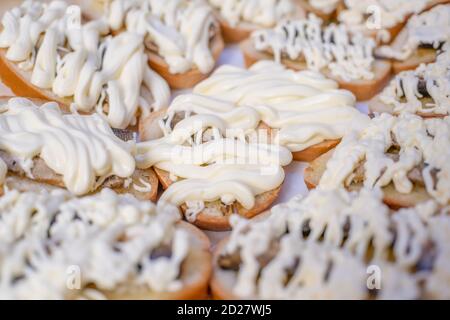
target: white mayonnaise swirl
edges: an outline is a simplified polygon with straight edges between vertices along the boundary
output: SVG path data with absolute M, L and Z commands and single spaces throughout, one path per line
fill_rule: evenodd
M 223 112 L 222 117 L 238 126 L 249 126 L 254 123 L 258 123 L 256 117 L 273 129 L 279 129 L 278 136 L 278 142 L 292 151 L 300 151 L 326 140 L 339 139 L 347 132 L 350 124 L 360 117 L 367 118 L 354 107 L 355 98 L 349 91 L 337 89 L 339 85 L 333 80 L 328 79 L 319 73 L 311 71 L 292 71 L 274 62 L 268 61 L 260 61 L 247 70 L 227 65 L 218 68 L 211 76 L 194 87 L 194 93 L 209 97 L 209 100 L 195 96 L 191 97 L 191 104 L 200 104 L 204 112 L 218 114 L 216 110 L 232 110 L 221 107 L 226 103 L 233 104 L 241 108 L 234 110 L 232 114 Z M 257 112 L 247 112 L 248 107 Z M 195 108 L 196 112 L 200 112 L 200 108 Z M 248 124 L 243 122 L 248 117 Z M 185 107 L 191 108 L 189 104 Z
M 209 0 L 212 6 L 218 9 L 222 17 L 227 23 L 233 27 L 237 26 L 243 22 L 251 23 L 263 27 L 272 27 L 279 21 L 291 17 L 295 14 L 296 6 L 293 0 Z
M 135 170 L 135 162 L 134 158 L 135 148 L 134 141 L 125 142 L 116 137 L 106 121 L 97 114 L 89 115 L 63 114 L 56 103 L 52 102 L 37 106 L 27 99 L 19 98 L 13 98 L 0 107 L 0 150 L 4 151 L 18 159 L 19 163 L 31 163 L 35 157 L 40 157 L 51 170 L 61 175 L 64 183 L 68 190 L 77 195 L 85 194 L 93 191 L 98 187 L 98 183 L 108 177 L 113 175 L 124 178 L 130 177 Z M 0 159 L 0 167 L 4 167 L 4 163 Z M 24 168 L 26 172 L 31 171 Z
M 448 49 L 438 56 L 435 63 L 425 64 L 420 65 L 417 69 L 410 71 L 406 71 L 399 73 L 383 91 L 379 96 L 379 100 L 385 104 L 393 107 L 393 113 L 398 114 L 405 112 L 425 114 L 437 114 L 448 115 L 450 112 L 450 52 Z M 424 94 L 424 88 L 429 95 Z M 431 101 L 427 100 L 431 97 Z M 420 86 L 423 89 L 419 90 Z
M 276 62 L 281 63 L 281 59 L 285 56 L 291 60 L 305 61 L 308 68 L 317 71 L 328 68 L 333 76 L 348 81 L 363 79 L 369 80 L 374 78 L 373 67 L 374 58 L 373 51 L 375 44 L 373 39 L 364 37 L 361 33 L 350 34 L 346 26 L 333 24 L 324 27 L 321 20 L 311 13 L 306 20 L 291 20 L 279 23 L 274 29 L 258 30 L 252 33 L 252 40 L 257 51 L 270 51 L 273 55 Z
M 414 168 L 419 171 L 426 189 L 429 195 L 443 205 L 449 203 L 450 197 L 450 164 L 448 160 L 450 147 L 450 117 L 442 118 L 424 119 L 416 115 L 405 113 L 397 117 L 384 113 L 368 122 L 361 128 L 345 136 L 335 150 L 318 185 L 322 188 L 329 189 L 351 184 L 356 169 L 360 165 L 364 167 L 363 177 L 364 185 L 369 188 L 376 186 L 383 187 L 392 183 L 398 192 L 408 194 L 413 190 L 414 184 L 408 175 Z M 395 158 L 387 153 L 391 146 L 400 150 Z
M 129 195 L 119 195 L 108 189 L 104 189 L 101 193 L 83 198 L 74 198 L 64 191 L 56 190 L 51 193 L 20 193 L 14 190 L 7 192 L 0 200 L 0 240 L 0 298 L 5 299 L 38 299 L 105 298 L 104 294 L 113 292 L 119 294 L 133 293 L 135 289 L 149 291 L 177 291 L 183 286 L 179 278 L 181 265 L 189 253 L 191 241 L 189 234 L 174 225 L 180 218 L 177 208 L 170 206 L 156 206 L 149 202 L 142 202 Z M 168 256 L 152 257 L 160 248 L 167 249 Z M 94 284 L 95 288 L 84 292 L 85 286 Z
M 160 201 L 173 203 L 177 205 L 186 204 L 190 207 L 194 204 L 197 208 L 189 220 L 195 220 L 196 214 L 202 211 L 203 205 L 198 206 L 199 202 L 210 202 L 219 200 L 228 206 L 237 200 L 245 209 L 251 209 L 255 204 L 255 196 L 278 188 L 284 180 L 284 172 L 282 167 L 290 163 L 292 159 L 290 151 L 283 147 L 263 142 L 248 142 L 244 136 L 240 138 L 228 133 L 226 124 L 220 117 L 210 114 L 198 114 L 183 119 L 174 126 L 170 133 L 159 139 L 137 143 L 137 167 L 142 168 L 155 167 L 169 172 L 171 177 L 183 178 L 174 182 L 163 194 Z
M 376 53 L 384 57 L 391 58 L 402 61 L 407 59 L 414 54 L 420 45 L 429 45 L 433 48 L 437 49 L 444 43 L 449 41 L 450 37 L 450 5 L 439 5 L 426 12 L 412 16 L 408 21 L 406 28 L 405 40 L 400 45 L 391 45 L 381 46 Z
M 216 19 L 210 6 L 203 0 L 170 0 L 166 1 L 154 0 L 110 0 L 106 7 L 106 19 L 113 30 L 125 29 L 140 34 L 157 48 L 149 47 L 150 51 L 154 48 L 169 66 L 169 71 L 174 74 L 184 73 L 196 67 L 204 74 L 208 73 L 213 69 L 215 62 L 210 46 L 211 38 L 218 29 Z
M 170 97 L 170 91 L 166 82 L 157 74 L 151 70 L 147 63 L 147 56 L 144 52 L 143 37 L 135 33 L 124 32 L 116 36 L 109 36 L 110 29 L 103 20 L 95 20 L 81 25 L 81 9 L 76 6 L 68 6 L 64 1 L 54 1 L 47 4 L 30 0 L 4 14 L 2 21 L 3 29 L 0 35 L 0 48 L 6 48 L 6 58 L 18 64 L 19 68 L 31 73 L 31 83 L 39 88 L 52 91 L 57 97 L 73 99 L 75 109 L 84 112 L 96 111 L 107 119 L 111 127 L 123 129 L 136 123 L 136 117 L 140 114 L 147 116 L 152 109 L 158 109 L 167 105 Z

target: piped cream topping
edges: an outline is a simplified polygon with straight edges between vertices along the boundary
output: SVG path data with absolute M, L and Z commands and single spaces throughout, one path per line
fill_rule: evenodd
M 153 0 L 111 0 L 106 7 L 106 19 L 113 30 L 119 30 L 124 28 L 144 36 L 150 50 L 156 50 L 169 66 L 169 71 L 174 74 L 184 73 L 196 67 L 204 74 L 208 73 L 213 69 L 215 62 L 210 44 L 212 37 L 216 36 L 218 31 L 217 22 L 210 6 L 203 0 L 188 1 L 184 0 L 171 0 L 167 1 Z
M 209 0 L 210 4 L 218 10 L 223 18 L 230 26 L 235 27 L 242 23 L 251 23 L 263 27 L 272 27 L 279 21 L 291 17 L 295 14 L 296 6 L 292 0 Z
M 270 51 L 274 56 L 276 62 L 281 63 L 283 56 L 295 61 L 299 60 L 306 62 L 307 68 L 317 71 L 328 69 L 334 77 L 349 81 L 362 79 L 369 80 L 374 78 L 373 67 L 374 58 L 373 51 L 375 44 L 373 39 L 364 37 L 361 33 L 350 34 L 345 25 L 330 24 L 324 27 L 321 20 L 311 13 L 306 20 L 290 20 L 279 23 L 274 29 L 258 30 L 252 33 L 252 40 L 257 51 Z
M 428 194 L 440 203 L 444 205 L 450 201 L 450 167 L 448 162 L 450 146 L 450 117 L 442 118 L 424 119 L 418 116 L 406 113 L 396 117 L 384 113 L 368 122 L 366 126 L 345 136 L 335 150 L 318 185 L 322 188 L 329 189 L 352 184 L 357 166 L 363 166 L 363 184 L 367 187 L 383 187 L 392 183 L 398 192 L 408 194 L 413 190 L 414 185 L 408 174 L 414 169 L 419 170 L 424 185 Z M 398 153 L 393 155 L 388 152 L 391 148 L 398 149 Z
M 289 150 L 281 146 L 269 144 L 265 141 L 249 141 L 245 135 L 241 137 L 236 136 L 233 131 L 229 133 L 223 120 L 215 115 L 197 114 L 183 119 L 161 138 L 138 143 L 137 148 L 137 164 L 139 168 L 147 168 L 152 166 L 165 171 L 177 178 L 162 195 L 160 201 L 172 203 L 178 205 L 187 204 L 192 214 L 188 215 L 191 221 L 195 220 L 198 213 L 203 210 L 205 202 L 211 202 L 219 200 L 226 205 L 230 205 L 237 201 L 246 209 L 251 209 L 255 204 L 255 197 L 265 192 L 278 188 L 284 180 L 284 172 L 282 167 L 291 162 L 292 156 Z
M 33 167 L 33 159 L 37 157 L 42 159 L 48 167 L 61 176 L 64 183 L 68 190 L 77 195 L 82 195 L 94 191 L 103 180 L 112 175 L 124 178 L 130 177 L 135 170 L 135 146 L 133 141 L 125 142 L 116 137 L 106 121 L 98 115 L 63 114 L 56 103 L 52 102 L 37 106 L 27 99 L 19 98 L 12 98 L 6 103 L 0 106 L 0 149 L 17 158 L 21 162 Z M 0 167 L 5 169 L 5 163 L 0 158 Z
M 328 79 L 319 73 L 311 71 L 301 71 L 297 72 L 287 69 L 283 66 L 271 61 L 260 61 L 247 70 L 227 65 L 220 67 L 207 79 L 198 84 L 194 89 L 194 94 L 204 97 L 189 96 L 189 103 L 185 106 L 200 112 L 219 114 L 217 110 L 222 110 L 220 115 L 229 123 L 233 123 L 232 127 L 238 126 L 249 127 L 259 123 L 258 118 L 272 129 L 280 129 L 276 133 L 279 144 L 288 148 L 293 152 L 302 150 L 326 140 L 339 139 L 346 133 L 351 123 L 361 117 L 366 118 L 354 107 L 355 98 L 349 91 L 337 89 L 338 85 L 335 81 Z M 232 108 L 232 104 L 240 108 Z M 249 112 L 249 107 L 255 111 Z
M 444 43 L 449 41 L 450 37 L 450 5 L 440 5 L 434 7 L 430 10 L 413 16 L 408 20 L 406 27 L 406 33 L 402 36 L 406 38 L 398 45 L 382 46 L 378 49 L 377 54 L 384 57 L 391 58 L 402 61 L 406 60 L 414 54 L 420 45 L 428 45 L 437 50 Z
M 109 124 L 113 127 L 122 129 L 135 124 L 138 114 L 147 115 L 154 109 L 158 109 L 167 105 L 170 95 L 170 91 L 166 82 L 148 66 L 142 36 L 131 32 L 124 32 L 116 36 L 111 36 L 109 26 L 102 20 L 94 20 L 85 24 L 81 24 L 81 9 L 76 6 L 69 6 L 64 1 L 53 1 L 48 4 L 29 0 L 21 5 L 6 12 L 2 19 L 3 30 L 0 34 L 0 48 L 6 48 L 6 59 L 18 64 L 22 72 L 31 72 L 30 82 L 39 88 L 52 91 L 59 98 L 73 98 L 73 108 L 86 113 L 96 111 L 108 120 Z
M 12 190 L 0 198 L 0 225 L 2 242 L 0 249 L 0 294 L 1 298 L 20 299 L 58 299 L 77 298 L 84 295 L 84 286 L 94 283 L 95 287 L 87 296 L 101 298 L 108 292 L 125 295 L 136 290 L 157 291 L 155 292 L 180 290 L 182 284 L 179 278 L 181 265 L 189 253 L 190 236 L 174 224 L 180 219 L 176 207 L 164 206 L 156 206 L 149 202 L 141 202 L 129 195 L 118 195 L 109 189 L 105 189 L 99 194 L 83 198 L 74 198 L 66 192 L 58 190 L 48 193 L 22 193 Z M 163 248 L 167 248 L 170 256 L 154 257 L 154 253 Z
M 437 114 L 448 115 L 450 112 L 450 53 L 448 49 L 438 56 L 435 63 L 425 64 L 420 65 L 417 69 L 410 71 L 404 71 L 397 75 L 379 96 L 380 101 L 392 107 L 395 114 L 399 114 L 405 112 L 425 114 Z
M 393 213 L 382 203 L 382 192 L 364 189 L 359 193 L 337 189 L 328 191 L 317 189 L 304 198 L 297 197 L 290 201 L 272 208 L 271 213 L 265 220 L 251 222 L 234 215 L 231 220 L 233 229 L 229 240 L 221 253 L 222 257 L 239 255 L 239 269 L 233 291 L 239 297 L 283 299 L 313 298 L 344 299 L 369 298 L 369 278 L 373 266 L 380 271 L 381 288 L 373 291 L 378 299 L 413 299 L 425 294 L 418 285 L 419 277 L 431 282 L 431 279 L 445 279 L 447 272 L 442 270 L 447 253 L 444 232 L 449 221 L 448 208 L 440 209 L 436 202 L 430 201 L 414 208 L 404 209 Z M 425 256 L 432 249 L 436 256 L 431 262 L 433 269 L 425 269 L 413 274 L 409 272 L 412 267 L 423 265 Z M 433 282 L 433 289 L 438 292 L 442 289 Z M 433 229 L 445 221 L 438 232 Z M 222 268 L 223 273 L 232 272 Z M 261 261 L 266 261 L 261 268 Z

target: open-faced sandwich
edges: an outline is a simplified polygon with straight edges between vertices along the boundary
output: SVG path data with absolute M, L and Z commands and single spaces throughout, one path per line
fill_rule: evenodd
M 223 49 L 224 45 L 219 26 L 216 16 L 206 0 L 170 0 L 166 1 L 156 0 L 77 0 L 88 17 L 92 20 L 103 16 L 115 34 L 126 31 L 138 33 L 145 38 L 145 46 L 149 64 L 156 71 L 175 89 L 190 88 L 208 75 L 213 69 Z
M 88 115 L 64 114 L 55 102 L 32 101 L 22 98 L 1 98 L 0 103 L 0 190 L 7 188 L 27 190 L 34 185 L 35 189 L 57 187 L 65 188 L 75 195 L 83 195 L 95 192 L 106 187 L 121 193 L 131 193 L 140 199 L 156 200 L 158 180 L 152 169 L 136 169 L 135 157 L 136 147 L 129 132 L 122 130 L 113 131 L 105 120 L 97 114 Z M 122 140 L 119 136 L 129 141 Z
M 54 190 L 50 192 L 21 192 L 9 189 L 0 199 L 0 298 L 5 299 L 197 299 L 206 297 L 211 269 L 211 256 L 209 252 L 209 239 L 195 227 L 180 221 L 180 215 L 176 207 L 156 205 L 148 201 L 139 201 L 131 195 L 119 195 L 109 189 L 103 189 L 101 193 L 77 199 L 64 190 Z
M 82 113 L 97 112 L 105 118 L 112 127 L 123 129 L 135 125 L 139 116 L 147 116 L 150 112 L 168 106 L 170 91 L 166 82 L 148 66 L 145 52 L 143 35 L 133 32 L 124 32 L 114 36 L 105 20 L 83 21 L 80 7 L 70 6 L 65 1 L 54 1 L 47 3 L 33 0 L 29 0 L 2 13 L 2 24 L 0 28 L 0 73 L 2 81 L 10 87 L 17 95 L 56 101 L 67 110 L 76 110 Z
M 301 18 L 305 16 L 304 10 L 301 4 L 298 0 L 209 0 L 209 4 L 216 9 L 219 19 L 223 37 L 226 42 L 239 42 L 249 37 L 252 32 L 258 29 L 263 28 L 273 27 L 281 20 L 296 18 Z
M 220 67 L 207 79 L 198 84 L 194 89 L 194 94 L 202 96 L 191 99 L 198 99 L 191 104 L 201 104 L 203 112 L 218 114 L 222 111 L 224 117 L 230 117 L 235 111 L 237 116 L 226 120 L 234 124 L 251 119 L 246 125 L 255 128 L 261 122 L 270 127 L 277 143 L 288 148 L 293 154 L 295 160 L 304 161 L 310 161 L 336 145 L 349 128 L 351 123 L 360 117 L 367 118 L 355 108 L 355 98 L 351 92 L 339 89 L 336 81 L 327 78 L 319 73 L 311 71 L 297 71 L 290 70 L 272 61 L 260 61 L 247 70 L 228 65 Z M 243 112 L 243 107 L 252 108 L 253 112 Z M 228 107 L 224 107 L 224 102 L 233 104 Z M 234 109 L 232 105 L 240 108 Z M 204 101 L 204 97 L 210 98 Z
M 270 129 L 261 125 L 257 130 L 245 128 L 248 122 L 253 122 L 254 113 L 251 109 L 231 111 L 222 110 L 222 113 L 231 116 L 226 119 L 211 112 L 202 112 L 202 105 L 198 104 L 194 106 L 184 102 L 184 96 L 179 96 L 167 111 L 147 119 L 141 130 L 141 140 L 152 139 L 138 144 L 137 166 L 141 168 L 154 168 L 162 185 L 166 189 L 159 200 L 181 206 L 187 220 L 202 228 L 212 230 L 226 230 L 230 228 L 229 217 L 233 214 L 238 214 L 247 218 L 251 218 L 263 212 L 276 200 L 284 180 L 284 171 L 282 167 L 290 163 L 292 159 L 291 152 L 286 148 L 270 143 Z M 241 116 L 241 123 L 232 122 L 235 118 Z M 209 106 L 207 98 L 204 104 Z M 181 99 L 184 103 L 177 103 Z M 212 103 L 212 107 L 219 105 Z
M 346 25 L 353 31 L 361 32 L 378 40 L 378 42 L 385 43 L 391 42 L 401 30 L 412 14 L 417 14 L 438 4 L 450 2 L 447 0 L 345 0 L 338 5 L 337 14 L 338 20 Z
M 233 230 L 229 238 L 219 244 L 213 257 L 213 274 L 211 285 L 213 297 L 223 299 L 414 299 L 423 298 L 448 299 L 450 295 L 449 285 L 450 267 L 450 248 L 449 243 L 450 222 L 449 207 L 440 209 L 435 202 L 431 201 L 416 207 L 395 212 L 389 210 L 382 202 L 381 192 L 366 189 L 358 193 L 350 193 L 341 189 L 331 191 L 315 190 L 304 198 L 295 198 L 289 202 L 272 208 L 270 216 L 262 220 L 253 223 L 233 215 L 232 220 Z
M 443 117 L 450 114 L 450 52 L 447 43 L 442 53 L 438 55 L 435 63 L 425 64 L 421 64 L 417 69 L 410 71 L 404 71 L 398 74 L 384 90 L 377 96 L 372 99 L 369 104 L 369 110 L 373 113 L 379 113 L 386 112 L 398 115 L 405 112 L 417 114 L 423 117 Z
M 372 98 L 385 85 L 389 78 L 392 64 L 387 60 L 378 59 L 374 58 L 375 41 L 371 38 L 366 37 L 361 33 L 351 33 L 347 27 L 342 24 L 338 25 L 334 23 L 324 26 L 322 20 L 311 13 L 307 19 L 289 20 L 279 23 L 275 28 L 255 31 L 250 38 L 242 42 L 241 47 L 247 67 L 260 60 L 274 60 L 294 70 L 310 69 L 324 74 L 328 77 L 337 81 L 340 87 L 352 91 L 358 100 L 366 100 Z
M 429 63 L 435 61 L 437 55 L 446 42 L 449 42 L 450 36 L 450 4 L 436 6 L 429 10 L 411 17 L 406 25 L 391 44 L 379 47 L 376 51 L 376 55 L 380 57 L 392 59 L 394 72 L 398 73 L 402 71 L 414 69 L 422 63 Z
M 312 13 L 326 21 L 328 21 L 335 17 L 336 11 L 342 0 L 296 0 L 299 1 L 307 13 Z
M 375 187 L 382 187 L 384 200 L 391 207 L 410 207 L 416 204 L 433 198 L 442 205 L 450 204 L 450 164 L 448 160 L 450 156 L 450 117 L 425 119 L 414 114 L 404 113 L 397 117 L 384 113 L 365 123 L 361 123 L 361 127 L 344 137 L 337 147 L 313 161 L 305 171 L 305 182 L 310 187 L 318 187 L 324 189 L 331 189 L 343 186 L 351 190 L 359 189 L 363 186 L 370 188 Z

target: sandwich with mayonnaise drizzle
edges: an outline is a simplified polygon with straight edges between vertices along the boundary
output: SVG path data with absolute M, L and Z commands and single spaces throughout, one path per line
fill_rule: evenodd
M 345 0 L 337 6 L 337 17 L 338 21 L 348 26 L 350 30 L 360 32 L 377 40 L 378 43 L 390 43 L 402 29 L 412 14 L 417 14 L 439 4 L 448 3 L 450 0 Z
M 411 17 L 408 21 L 406 25 L 396 37 L 392 43 L 379 47 L 376 51 L 377 57 L 392 59 L 392 63 L 394 72 L 398 73 L 402 71 L 414 69 L 422 63 L 430 63 L 434 61 L 440 50 L 450 39 L 450 4 L 436 6 L 429 10 Z
M 249 66 L 260 60 L 273 60 L 295 70 L 311 69 L 322 73 L 328 77 L 337 81 L 340 87 L 352 91 L 359 101 L 370 99 L 383 88 L 390 76 L 391 64 L 388 60 L 376 59 L 373 54 L 376 45 L 374 40 L 365 36 L 361 33 L 351 33 L 349 29 L 342 24 L 331 24 L 324 26 L 321 19 L 310 13 L 307 19 L 281 21 L 274 29 L 264 29 L 253 32 L 251 37 L 241 43 L 241 47 L 246 65 Z
M 158 179 L 152 169 L 136 169 L 136 144 L 128 132 L 111 129 L 106 121 L 97 114 L 88 115 L 64 114 L 55 102 L 46 102 L 21 98 L 0 98 L 0 191 L 10 188 L 26 191 L 42 188 L 65 188 L 75 195 L 84 195 L 96 192 L 103 188 L 110 188 L 120 193 L 130 193 L 142 200 L 156 200 L 158 188 Z M 115 131 L 120 137 L 132 139 L 125 141 L 116 136 Z
M 303 7 L 307 13 L 312 13 L 319 17 L 325 21 L 328 21 L 334 18 L 336 14 L 336 10 L 340 4 L 342 0 L 297 0 Z
M 128 194 L 120 195 L 109 189 L 104 189 L 99 194 L 78 198 L 63 190 L 54 190 L 50 192 L 21 192 L 9 189 L 0 199 L 0 299 L 197 299 L 207 297 L 208 283 L 211 271 L 211 258 L 208 238 L 196 228 L 185 222 L 180 221 L 180 215 L 176 207 L 156 205 L 148 201 L 140 201 Z
M 448 299 L 450 295 L 449 285 L 450 255 L 450 222 L 449 207 L 440 209 L 436 202 L 430 201 L 415 207 L 394 212 L 382 203 L 381 191 L 363 189 L 360 193 L 350 193 L 342 189 L 329 190 L 315 190 L 305 197 L 297 197 L 286 203 L 273 207 L 268 217 L 254 223 L 235 216 L 232 217 L 233 232 L 217 246 L 213 260 L 213 274 L 211 285 L 213 297 L 221 299 L 438 299 Z
M 173 89 L 190 88 L 203 79 L 212 71 L 224 47 L 219 25 L 216 16 L 206 0 L 92 0 L 72 0 L 79 4 L 89 19 L 97 19 L 102 18 L 107 22 L 114 33 L 130 31 L 142 35 L 145 39 L 145 47 L 149 65 L 165 79 Z
M 369 110 L 373 113 L 379 113 L 386 112 L 398 115 L 405 112 L 414 113 L 423 117 L 443 117 L 450 114 L 450 52 L 447 47 L 447 43 L 441 54 L 437 58 L 435 63 L 426 64 L 422 64 L 416 69 L 399 73 L 381 93 L 369 102 Z
M 422 202 L 433 199 L 442 205 L 448 205 L 450 201 L 450 164 L 448 160 L 450 156 L 450 117 L 425 119 L 417 115 L 409 113 L 402 113 L 398 117 L 384 113 L 365 123 L 360 123 L 361 127 L 352 131 L 344 137 L 338 146 L 315 160 L 306 168 L 304 177 L 307 186 L 311 188 L 332 189 L 339 187 L 345 187 L 351 190 L 357 190 L 364 186 L 368 188 L 382 187 L 384 202 L 393 208 L 404 207 L 410 207 Z
M 223 37 L 226 42 L 231 43 L 239 42 L 249 37 L 252 32 L 261 28 L 267 28 L 275 26 L 279 21 L 287 19 L 300 18 L 304 17 L 305 13 L 303 8 L 298 0 L 208 0 L 212 7 L 215 8 L 220 24 Z
M 229 107 L 227 103 L 218 104 L 211 99 L 198 97 L 193 95 L 178 96 L 167 111 L 159 115 L 155 114 L 147 120 L 140 134 L 141 141 L 138 145 L 137 166 L 141 168 L 153 167 L 165 191 L 158 200 L 162 203 L 166 202 L 180 206 L 188 221 L 204 229 L 221 231 L 230 229 L 229 216 L 235 213 L 247 218 L 255 217 L 268 208 L 278 197 L 285 175 L 283 168 L 292 161 L 292 154 L 287 148 L 270 143 L 271 136 L 269 128 L 259 123 L 258 118 L 254 122 L 255 112 L 248 107 L 234 111 L 234 104 Z M 209 102 L 213 102 L 212 107 L 218 106 L 220 111 L 216 113 L 207 110 L 204 106 L 209 106 Z M 259 126 L 255 129 L 247 127 L 249 122 Z M 198 101 L 205 102 L 203 106 Z
M 166 82 L 148 66 L 144 45 L 144 37 L 136 32 L 124 32 L 117 35 L 112 35 L 112 30 L 104 20 L 83 21 L 80 8 L 63 1 L 42 2 L 33 0 L 28 0 L 13 8 L 14 2 L 2 1 L 2 17 L 0 31 L 0 77 L 17 95 L 56 101 L 67 111 L 76 111 L 87 114 L 96 112 L 106 119 L 112 128 L 125 129 L 135 125 L 139 116 L 146 116 L 153 111 L 167 106 L 170 98 L 170 91 Z
M 355 108 L 355 98 L 350 91 L 338 89 L 338 83 L 328 78 L 319 73 L 311 71 L 298 71 L 288 70 L 283 66 L 271 61 L 260 61 L 247 70 L 229 65 L 221 66 L 207 79 L 198 84 L 193 91 L 194 95 L 185 96 L 184 107 L 196 110 L 193 112 L 218 115 L 226 121 L 228 128 L 233 128 L 237 127 L 244 130 L 254 130 L 262 123 L 271 129 L 274 142 L 286 147 L 292 152 L 295 160 L 302 161 L 310 161 L 336 145 L 341 137 L 346 133 L 352 123 L 361 117 L 366 117 Z M 145 124 L 139 132 L 145 131 Z

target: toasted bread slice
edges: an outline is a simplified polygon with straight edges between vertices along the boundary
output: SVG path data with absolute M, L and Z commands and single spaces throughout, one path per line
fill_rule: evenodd
M 165 79 L 171 88 L 176 89 L 184 89 L 191 88 L 204 79 L 210 74 L 202 74 L 199 69 L 195 65 L 192 69 L 185 73 L 176 74 L 170 73 L 169 66 L 165 61 L 163 57 L 158 54 L 157 50 L 153 50 L 147 49 L 148 61 L 152 69 Z M 83 15 L 89 20 L 98 19 L 102 17 L 104 9 L 104 1 L 98 0 L 70 0 L 74 3 L 80 6 L 83 10 Z M 218 60 L 224 48 L 224 42 L 220 30 L 214 30 L 214 35 L 210 40 L 210 47 L 214 61 Z M 153 48 L 154 44 L 149 44 L 146 48 Z
M 383 201 L 390 207 L 394 209 L 408 207 L 412 207 L 422 202 L 432 199 L 423 186 L 415 185 L 411 193 L 406 194 L 398 192 L 395 188 L 392 183 L 382 188 L 383 194 Z M 318 186 L 321 178 L 326 169 L 327 162 L 331 157 L 334 151 L 335 150 L 331 150 L 324 154 L 309 164 L 310 165 L 304 169 L 304 178 L 306 186 L 310 189 L 312 189 Z M 361 188 L 362 184 L 354 184 L 349 187 L 349 190 L 357 190 Z
M 18 164 L 17 159 L 5 152 L 0 150 L 0 157 L 6 164 L 8 168 L 8 175 L 12 178 L 7 181 L 6 185 L 12 188 L 24 191 L 34 190 L 38 186 L 41 188 L 64 188 L 64 184 L 61 175 L 57 174 L 51 169 L 46 164 L 42 159 L 37 157 L 33 159 L 33 166 L 31 170 L 33 179 L 27 178 L 26 172 Z M 125 179 L 115 176 L 113 176 L 105 180 L 99 189 L 104 188 L 110 188 L 119 193 L 130 193 L 140 200 L 147 200 L 156 201 L 159 183 L 157 177 L 152 169 L 141 170 L 137 168 L 131 177 L 131 183 L 125 183 Z M 127 130 L 118 130 L 114 133 L 120 138 L 131 136 Z M 151 186 L 150 191 L 141 192 L 133 186 L 142 186 L 144 183 Z M 40 105 L 48 100 L 29 98 L 35 105 Z M 11 97 L 0 97 L 0 104 L 8 101 Z M 0 185 L 0 196 L 3 192 L 3 188 Z
M 185 89 L 194 87 L 195 85 L 209 76 L 209 73 L 205 74 L 201 73 L 197 67 L 193 67 L 192 69 L 185 73 L 179 74 L 174 74 L 170 73 L 168 64 L 164 60 L 160 55 L 153 51 L 147 50 L 149 64 L 153 70 L 154 70 L 164 78 L 172 89 Z M 224 48 L 224 42 L 218 30 L 210 41 L 210 47 L 215 61 L 219 61 L 218 60 Z
M 388 105 L 384 103 L 381 101 L 379 96 L 377 95 L 370 100 L 368 104 L 369 111 L 371 114 L 380 113 L 387 113 L 394 114 L 394 108 L 392 105 Z M 424 118 L 442 118 L 446 116 L 447 115 L 441 114 L 419 112 L 416 114 Z
M 323 69 L 323 74 L 339 83 L 339 87 L 351 91 L 359 101 L 365 101 L 371 98 L 383 88 L 389 80 L 391 75 L 391 64 L 388 60 L 376 59 L 374 65 L 374 79 L 368 80 L 344 81 L 338 77 L 332 75 L 329 69 Z M 274 58 L 272 54 L 268 52 L 264 52 L 256 50 L 251 39 L 247 39 L 240 44 L 241 49 L 243 53 L 246 66 L 248 67 L 260 60 L 273 60 Z M 306 62 L 301 60 L 295 61 L 286 58 L 282 58 L 281 63 L 287 67 L 294 70 L 306 70 L 307 68 Z
M 313 13 L 324 21 L 326 22 L 335 18 L 336 17 L 336 13 L 337 5 L 336 7 L 333 11 L 329 12 L 325 12 L 312 6 L 308 0 L 297 0 L 301 5 L 307 13 Z
M 416 69 L 420 64 L 425 63 L 431 63 L 435 61 L 437 56 L 436 50 L 431 48 L 419 48 L 409 57 L 405 61 L 392 60 L 392 66 L 393 72 L 396 74 L 403 71 Z M 397 36 L 390 45 L 393 49 L 401 50 L 401 49 L 408 38 L 408 31 L 406 26 Z
M 233 27 L 221 16 L 219 12 L 216 12 L 219 21 L 223 39 L 227 43 L 237 43 L 242 41 L 248 38 L 251 34 L 253 32 L 263 27 L 247 22 L 240 22 L 237 26 Z M 293 0 L 296 6 L 296 11 L 292 14 L 292 18 L 305 18 L 306 14 L 302 6 L 298 0 Z
M 281 189 L 281 186 L 275 189 L 256 196 L 255 206 L 248 211 L 237 202 L 230 206 L 225 206 L 219 201 L 205 203 L 205 211 L 216 211 L 219 215 L 213 215 L 202 212 L 199 213 L 194 224 L 203 229 L 217 231 L 230 230 L 229 220 L 229 216 L 235 212 L 246 218 L 252 218 L 258 215 L 267 209 L 277 198 Z M 157 122 L 164 117 L 166 110 L 161 110 L 142 120 L 140 124 L 140 135 L 141 141 L 151 140 L 161 138 L 163 134 Z M 156 174 L 163 188 L 167 189 L 173 182 L 170 176 L 170 173 L 162 169 L 154 168 Z M 311 157 L 328 146 L 317 147 L 315 145 L 310 152 L 305 152 L 305 157 Z M 262 122 L 258 128 L 263 129 L 271 130 Z M 187 208 L 184 204 L 180 207 L 184 212 Z
M 139 124 L 139 134 L 141 141 L 151 140 L 161 138 L 163 135 L 163 133 L 157 122 L 162 119 L 166 113 L 167 109 L 162 109 L 149 115 L 148 117 L 142 118 Z M 313 160 L 322 154 L 335 147 L 341 140 L 325 140 L 325 141 L 309 147 L 301 151 L 293 152 L 293 159 L 297 161 L 304 161 L 308 162 Z M 270 129 L 265 123 L 261 123 L 259 128 Z
M 120 292 L 103 292 L 108 299 L 119 300 L 136 300 L 159 299 L 182 300 L 207 299 L 208 295 L 208 286 L 210 278 L 212 272 L 210 246 L 209 240 L 203 232 L 188 223 L 181 221 L 177 225 L 189 233 L 194 242 L 190 245 L 190 251 L 187 257 L 181 266 L 180 279 L 182 283 L 182 289 L 172 292 L 158 292 L 133 288 L 125 288 L 125 290 Z

